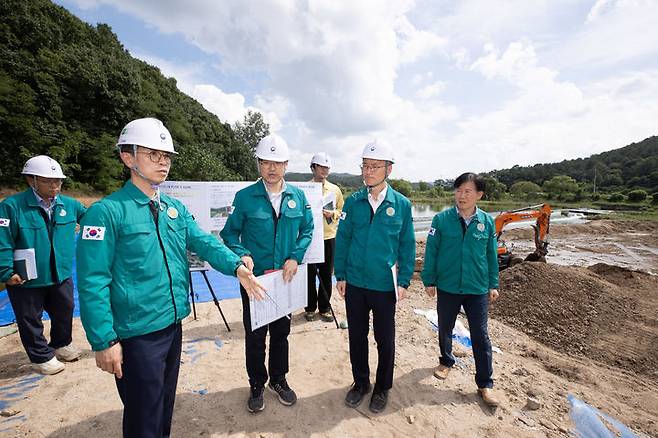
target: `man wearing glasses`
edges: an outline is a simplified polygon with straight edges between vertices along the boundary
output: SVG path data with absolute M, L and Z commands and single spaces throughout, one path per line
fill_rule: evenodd
M 291 281 L 311 242 L 314 227 L 311 207 L 303 191 L 283 181 L 289 157 L 287 142 L 277 135 L 268 135 L 260 141 L 255 152 L 261 177 L 257 182 L 237 192 L 233 204 L 233 209 L 220 235 L 228 247 L 241 257 L 243 262 L 258 276 L 270 270 L 283 269 L 283 281 Z M 268 388 L 275 393 L 282 404 L 288 406 L 295 404 L 297 396 L 287 383 L 286 376 L 289 370 L 288 336 L 290 332 L 290 319 L 288 315 L 255 330 L 251 329 L 249 297 L 242 290 L 243 320 L 245 332 L 246 367 L 250 385 L 250 393 L 247 404 L 248 412 L 257 413 L 264 409 L 264 387 L 269 378 Z M 268 330 L 270 334 L 268 368 L 265 364 L 266 350 L 265 344 Z
M 169 437 L 180 364 L 182 333 L 181 321 L 191 312 L 188 300 L 189 270 L 186 249 L 194 252 L 224 274 L 237 276 L 249 296 L 261 298 L 262 288 L 243 262 L 214 236 L 201 230 L 190 213 L 180 201 L 160 193 L 158 186 L 167 179 L 175 149 L 169 132 L 159 120 L 151 118 L 133 120 L 122 130 L 117 144 L 122 162 L 130 171 L 130 179 L 123 188 L 91 206 L 84 218 L 77 253 L 79 292 L 82 322 L 99 368 L 114 375 L 118 391 L 124 406 L 123 419 L 123 437 Z
M 396 300 L 404 299 L 412 276 L 415 262 L 415 242 L 410 201 L 387 184 L 386 180 L 392 172 L 394 159 L 391 147 L 379 140 L 366 145 L 363 151 L 361 169 L 365 187 L 351 195 L 345 202 L 336 238 L 335 275 L 337 280 L 336 289 L 345 300 L 349 334 L 349 348 L 354 382 L 345 399 L 346 406 L 357 408 L 371 389 L 368 359 L 368 338 L 370 315 L 372 310 L 374 336 L 377 344 L 378 362 L 375 383 L 369 406 L 372 413 L 382 412 L 387 405 L 388 393 L 392 386 L 395 354 L 395 316 Z
M 61 361 L 73 361 L 79 359 L 80 351 L 72 345 L 73 284 L 71 277 L 75 244 L 76 225 L 85 212 L 85 207 L 75 199 L 60 194 L 62 181 L 65 177 L 58 162 L 49 157 L 41 155 L 28 159 L 22 171 L 30 188 L 25 191 L 9 197 L 0 204 L 0 281 L 6 284 L 9 298 L 15 315 L 21 341 L 35 371 L 48 375 L 56 374 L 65 369 Z M 45 309 L 51 318 L 50 343 L 45 339 L 42 315 Z M 29 268 L 33 259 L 36 272 Z

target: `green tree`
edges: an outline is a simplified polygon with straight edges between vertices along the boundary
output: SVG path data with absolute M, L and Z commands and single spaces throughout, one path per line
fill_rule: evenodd
M 575 195 L 578 191 L 578 184 L 572 177 L 565 175 L 558 175 L 543 183 L 543 191 L 547 193 L 552 198 L 563 200 L 570 196 Z
M 418 184 L 418 190 L 422 192 L 424 192 L 428 191 L 430 187 L 429 183 L 422 181 L 421 180 Z
M 233 129 L 237 140 L 254 152 L 259 141 L 270 133 L 269 124 L 265 122 L 261 113 L 250 110 L 248 110 L 241 122 L 234 122 Z
M 164 77 L 158 69 L 129 55 L 107 24 L 92 26 L 79 20 L 64 8 L 46 0 L 5 0 L 0 3 L 0 140 L 0 179 L 4 185 L 21 185 L 20 168 L 29 157 L 39 154 L 47 154 L 60 161 L 67 176 L 67 187 L 86 188 L 107 192 L 121 185 L 123 169 L 113 145 L 121 129 L 130 120 L 143 117 L 157 117 L 169 128 L 180 159 L 173 164 L 171 178 L 189 180 L 246 179 L 253 178 L 256 172 L 251 143 L 246 142 L 245 131 L 266 132 L 268 128 L 255 114 L 245 120 L 245 130 L 238 133 L 203 108 L 200 103 L 179 91 L 175 80 Z
M 515 183 L 511 186 L 509 191 L 512 195 L 522 197 L 526 197 L 538 194 L 541 190 L 540 186 L 530 181 L 520 181 Z
M 445 194 L 443 187 L 439 186 L 433 186 L 428 192 L 428 194 L 432 197 L 434 197 L 439 198 L 444 196 Z
M 610 194 L 608 197 L 608 201 L 613 202 L 620 202 L 624 201 L 624 196 L 622 193 L 617 192 Z
M 628 193 L 628 200 L 631 202 L 641 202 L 645 200 L 647 198 L 648 194 L 645 190 L 637 189 L 638 190 L 633 190 Z
M 389 184 L 397 191 L 403 195 L 407 197 L 411 196 L 412 190 L 412 186 L 410 182 L 403 179 L 390 179 Z
M 483 176 L 486 186 L 484 195 L 482 199 L 492 201 L 503 199 L 502 198 L 506 191 L 506 185 L 500 182 L 496 178 L 489 176 Z

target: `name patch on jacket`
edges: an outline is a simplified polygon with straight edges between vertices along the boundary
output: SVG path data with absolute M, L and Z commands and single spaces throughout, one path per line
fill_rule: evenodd
M 101 241 L 104 240 L 105 227 L 97 226 L 84 226 L 82 234 L 82 240 L 97 240 Z
M 0 218 L 0 227 L 9 227 L 10 223 L 10 219 L 6 218 Z

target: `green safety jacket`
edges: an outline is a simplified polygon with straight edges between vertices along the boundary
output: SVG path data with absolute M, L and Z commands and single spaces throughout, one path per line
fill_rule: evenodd
M 45 211 L 39 206 L 39 202 L 32 189 L 27 190 L 9 197 L 0 203 L 0 282 L 6 282 L 14 273 L 13 255 L 15 250 L 33 248 L 35 252 L 37 278 L 25 282 L 21 287 L 32 288 L 44 287 L 59 283 L 71 277 L 75 247 L 76 226 L 87 210 L 79 201 L 61 194 L 56 197 L 50 220 Z M 53 255 L 54 262 L 50 260 Z
M 263 181 L 259 181 L 237 192 L 235 196 L 231 213 L 220 235 L 228 247 L 241 257 L 248 255 L 254 260 L 254 275 L 261 275 L 267 270 L 282 268 L 286 260 L 293 259 L 301 263 L 312 239 L 314 226 L 311 207 L 303 191 L 287 183 L 282 193 L 280 212 L 278 218 L 275 214 Z
M 465 230 L 463 226 L 456 207 L 452 207 L 434 216 L 427 238 L 424 265 L 421 277 L 425 286 L 434 286 L 443 291 L 455 294 L 486 294 L 491 289 L 497 289 L 499 284 L 499 277 L 497 253 L 497 243 L 494 219 L 477 207 L 475 215 Z
M 129 180 L 123 188 L 92 205 L 85 216 L 77 249 L 77 272 L 81 319 L 93 351 L 107 349 L 109 342 L 155 332 L 180 321 L 191 312 L 188 299 L 189 281 L 189 267 L 186 249 L 193 251 L 217 270 L 227 275 L 233 275 L 242 262 L 238 256 L 233 253 L 215 237 L 201 229 L 185 206 L 180 201 L 161 193 L 157 227 L 147 196 Z
M 344 280 L 352 285 L 377 291 L 388 292 L 394 291 L 392 268 L 397 262 L 397 276 L 398 286 L 408 287 L 414 270 L 415 260 L 415 238 L 412 220 L 411 202 L 389 185 L 383 201 L 374 214 L 368 199 L 368 191 L 365 187 L 349 196 L 344 205 L 336 237 L 335 264 L 335 276 L 338 281 Z

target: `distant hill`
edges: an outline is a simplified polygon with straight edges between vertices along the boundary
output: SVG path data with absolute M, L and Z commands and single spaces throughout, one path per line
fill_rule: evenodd
M 178 90 L 175 80 L 165 78 L 158 69 L 130 56 L 107 24 L 100 24 L 94 27 L 83 22 L 63 8 L 45 0 L 3 0 L 0 5 L 0 179 L 3 185 L 17 185 L 20 181 L 20 170 L 27 159 L 35 154 L 48 154 L 62 163 L 72 188 L 90 188 L 107 192 L 120 184 L 122 169 L 113 146 L 122 127 L 132 119 L 151 116 L 161 119 L 170 130 L 179 154 L 172 170 L 170 179 L 195 180 L 254 179 L 255 163 L 250 147 L 236 138 L 234 131 L 196 101 Z
M 654 136 L 615 150 L 593 155 L 588 158 L 582 158 L 549 164 L 538 164 L 531 166 L 514 166 L 508 169 L 497 170 L 487 173 L 509 187 L 517 181 L 530 181 L 540 185 L 554 176 L 561 175 L 567 175 L 582 183 L 596 184 L 597 188 L 608 190 L 614 190 L 640 188 L 650 191 L 658 191 L 658 136 Z

